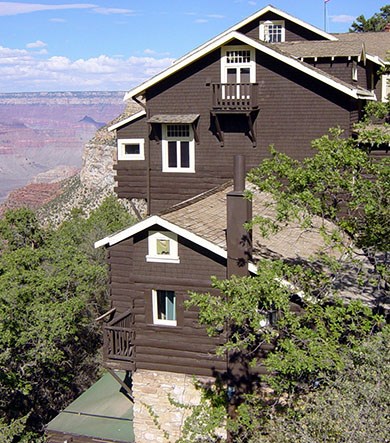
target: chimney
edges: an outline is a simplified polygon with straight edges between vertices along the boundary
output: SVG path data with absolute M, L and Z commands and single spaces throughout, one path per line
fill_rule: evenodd
M 250 260 L 252 252 L 252 234 L 245 229 L 243 225 L 252 218 L 252 202 L 244 197 L 245 187 L 245 157 L 237 154 L 234 158 L 234 186 L 233 191 L 227 193 L 227 278 L 233 275 L 241 276 L 245 276 L 249 275 L 248 270 L 248 261 Z

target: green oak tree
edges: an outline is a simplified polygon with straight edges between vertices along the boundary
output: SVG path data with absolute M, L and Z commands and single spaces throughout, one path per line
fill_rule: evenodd
M 8 436 L 8 441 L 37 441 L 43 430 L 43 425 L 96 378 L 98 366 L 98 353 L 101 342 L 100 329 L 93 320 L 107 307 L 107 271 L 102 252 L 94 250 L 92 243 L 111 232 L 132 224 L 134 220 L 114 198 L 109 198 L 87 218 L 78 210 L 56 230 L 41 228 L 33 212 L 23 208 L 8 212 L 0 222 L 1 253 L 0 258 L 0 433 Z

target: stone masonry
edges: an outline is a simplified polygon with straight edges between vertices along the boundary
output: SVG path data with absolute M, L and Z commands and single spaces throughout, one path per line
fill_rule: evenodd
M 194 379 L 191 375 L 145 370 L 137 370 L 133 375 L 134 417 L 134 430 L 136 443 L 174 443 L 181 435 L 181 428 L 190 410 L 178 407 L 174 405 L 170 402 L 169 397 L 179 404 L 192 405 L 197 405 L 200 401 L 200 391 L 195 388 L 194 383 Z M 200 381 L 205 383 L 214 381 L 210 378 L 202 378 Z

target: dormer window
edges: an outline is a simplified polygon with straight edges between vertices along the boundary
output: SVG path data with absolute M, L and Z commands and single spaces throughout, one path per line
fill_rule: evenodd
M 159 232 L 161 231 L 150 231 L 148 235 L 148 253 L 146 256 L 146 262 L 152 262 L 179 263 L 180 261 L 178 254 L 178 246 L 177 235 L 171 232 L 167 231 Z
M 278 21 L 272 20 L 268 20 L 260 22 L 260 40 L 270 43 L 276 43 L 285 41 L 285 24 L 283 20 Z

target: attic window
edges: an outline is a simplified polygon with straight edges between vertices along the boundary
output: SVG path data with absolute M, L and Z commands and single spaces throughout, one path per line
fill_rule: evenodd
M 144 139 L 118 139 L 118 160 L 145 160 L 144 151 Z
M 284 20 L 276 21 L 270 20 L 260 22 L 260 40 L 266 41 L 266 42 L 270 43 L 285 42 L 285 24 Z
M 178 248 L 177 235 L 171 232 L 167 231 L 162 232 L 158 231 L 150 231 L 148 237 L 148 253 L 146 256 L 146 261 L 149 262 L 175 263 L 179 263 L 180 261 L 178 254 Z

